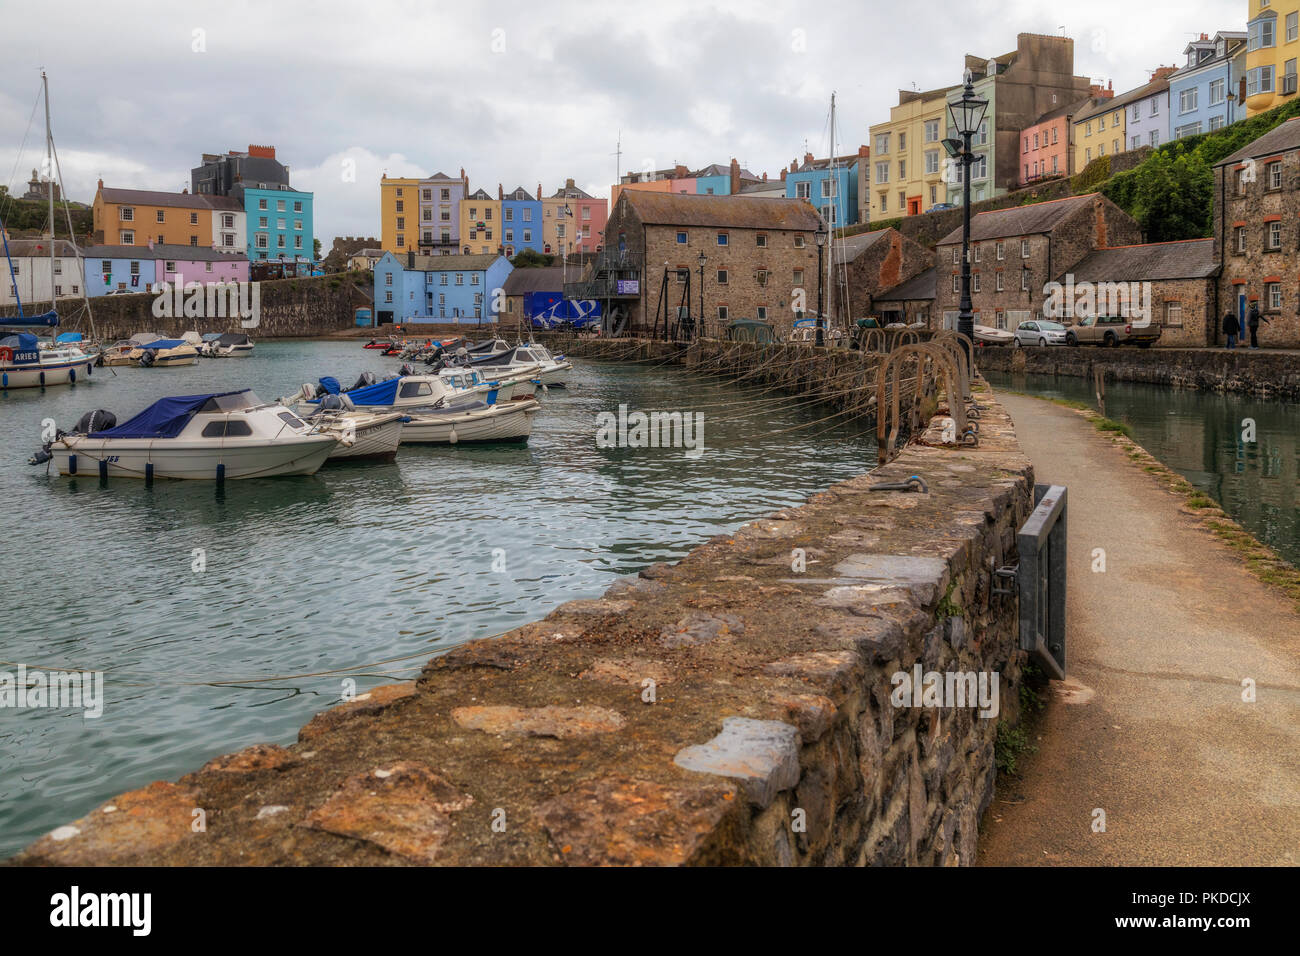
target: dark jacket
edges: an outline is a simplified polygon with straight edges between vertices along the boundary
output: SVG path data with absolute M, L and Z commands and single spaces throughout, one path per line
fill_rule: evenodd
M 1257 305 L 1252 305 L 1247 317 L 1247 324 L 1248 328 L 1258 328 L 1262 317 Z
M 1236 335 L 1239 331 L 1239 326 L 1237 317 L 1232 312 L 1226 312 L 1222 320 L 1222 332 L 1228 335 Z

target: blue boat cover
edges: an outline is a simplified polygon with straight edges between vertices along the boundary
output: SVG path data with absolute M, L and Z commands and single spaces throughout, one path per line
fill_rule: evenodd
M 339 381 L 333 377 L 327 376 L 319 379 L 320 385 L 325 389 L 328 394 L 336 395 L 340 393 L 341 387 Z
M 377 382 L 371 385 L 351 390 L 344 393 L 355 405 L 373 405 L 390 406 L 395 403 L 400 378 L 393 378 Z
M 182 339 L 160 339 L 140 347 L 146 349 L 170 349 L 189 344 Z
M 52 310 L 39 315 L 10 317 L 0 318 L 0 326 L 9 327 L 40 326 L 53 327 L 59 324 L 58 313 Z
M 81 332 L 64 332 L 55 337 L 55 344 L 80 342 L 84 339 Z
M 17 333 L 0 338 L 0 345 L 16 351 L 25 351 L 38 349 L 39 343 L 37 336 L 31 333 Z
M 194 413 L 211 399 L 240 394 L 250 390 L 243 389 L 230 392 L 171 397 L 161 399 L 127 421 L 110 429 L 93 433 L 88 437 L 129 439 L 174 438 L 183 430 Z

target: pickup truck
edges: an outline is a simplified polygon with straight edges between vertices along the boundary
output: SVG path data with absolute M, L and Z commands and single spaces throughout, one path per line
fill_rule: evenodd
M 1143 326 L 1134 325 L 1129 319 L 1118 316 L 1087 316 L 1066 329 L 1066 344 L 1073 347 L 1086 344 L 1107 347 L 1117 347 L 1121 345 L 1134 345 L 1147 349 L 1161 337 L 1161 327 L 1153 323 Z

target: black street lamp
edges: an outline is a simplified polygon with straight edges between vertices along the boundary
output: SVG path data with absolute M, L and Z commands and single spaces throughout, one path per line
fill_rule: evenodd
M 700 282 L 700 302 L 699 321 L 697 331 L 700 336 L 703 336 L 704 324 L 704 272 L 705 266 L 708 260 L 705 253 L 701 251 L 697 260 L 699 266 Z
M 947 105 L 952 125 L 960 139 L 944 139 L 944 145 L 950 155 L 961 163 L 963 184 L 963 228 L 961 286 L 957 331 L 973 342 L 973 306 L 971 297 L 970 246 L 971 168 L 975 160 L 972 150 L 972 137 L 979 130 L 989 101 L 976 95 L 973 86 L 973 77 L 969 69 L 965 74 L 965 86 L 961 99 Z
M 824 250 L 828 237 L 828 232 L 823 222 L 819 224 L 814 233 L 814 237 L 818 252 L 818 297 L 815 346 L 824 346 L 824 329 L 825 321 L 823 312 L 824 304 L 824 267 L 823 262 Z

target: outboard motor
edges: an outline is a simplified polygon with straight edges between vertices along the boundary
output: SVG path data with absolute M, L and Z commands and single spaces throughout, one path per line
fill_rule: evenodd
M 399 370 L 399 374 L 402 376 L 414 375 L 414 368 L 408 363 L 404 363 Z
M 156 351 L 152 350 L 144 350 L 139 359 L 139 366 L 145 368 L 151 367 L 154 363 L 156 356 Z
M 358 379 L 348 391 L 353 390 L 374 384 L 376 380 L 374 373 L 368 371 L 362 373 Z
M 342 394 L 337 396 L 344 411 L 349 411 L 355 410 L 357 406 L 355 404 L 346 394 Z
M 76 434 L 88 434 L 113 428 L 117 423 L 115 415 L 107 410 L 98 409 L 85 413 L 78 421 L 74 430 Z
M 321 398 L 320 405 L 321 411 L 334 411 L 341 410 L 344 406 L 340 395 L 327 394 Z
M 426 363 L 429 367 L 430 371 L 435 373 L 446 367 L 446 363 L 445 358 L 441 357 L 435 358 L 431 357 Z

